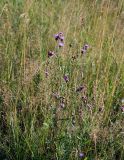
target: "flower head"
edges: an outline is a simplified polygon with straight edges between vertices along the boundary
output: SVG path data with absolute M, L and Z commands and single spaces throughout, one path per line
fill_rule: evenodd
M 84 157 L 84 153 L 80 152 L 82 153 L 79 153 L 79 157 L 82 158 Z
M 85 43 L 84 48 L 86 51 L 89 47 L 89 45 L 87 44 L 86 45 Z
M 55 34 L 54 37 L 56 41 L 59 39 L 59 35 L 57 34 Z
M 55 40 L 58 41 L 58 45 L 59 47 L 63 47 L 64 45 L 64 37 L 63 32 L 59 32 L 59 33 L 54 35 Z
M 63 42 L 59 42 L 59 47 L 63 47 L 64 45 L 64 43 Z
M 63 32 L 59 32 L 59 33 L 54 35 L 54 37 L 56 41 L 61 40 L 59 41 L 64 41 L 64 37 Z
M 86 44 L 82 47 L 81 52 L 83 54 L 85 54 L 87 50 L 89 47 L 89 46 L 90 45 Z
M 81 51 L 82 54 L 85 54 L 86 52 L 86 50 L 82 48 Z
M 69 77 L 67 75 L 63 75 L 65 76 L 63 77 L 66 83 L 69 81 Z
M 48 51 L 48 57 L 50 57 L 54 55 L 55 53 L 51 51 Z

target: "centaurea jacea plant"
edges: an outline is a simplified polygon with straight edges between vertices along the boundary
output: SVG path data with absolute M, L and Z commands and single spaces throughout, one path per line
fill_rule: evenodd
M 63 77 L 66 83 L 70 80 L 69 79 L 68 75 L 64 75 L 64 77 Z
M 59 47 L 63 47 L 64 45 L 64 43 L 63 42 L 59 42 L 58 46 L 59 44 Z
M 56 41 L 60 40 L 62 43 L 64 41 L 64 37 L 63 32 L 59 32 L 59 33 L 54 35 L 54 37 Z
M 80 153 L 79 154 L 79 158 L 83 158 L 84 157 L 84 153 L 82 152 Z
M 86 53 L 88 48 L 90 47 L 88 46 L 90 45 L 86 44 L 82 47 L 81 52 L 83 54 L 85 54 Z
M 59 47 L 63 47 L 64 45 L 64 37 L 63 32 L 59 32 L 59 33 L 54 35 L 55 40 L 58 41 L 58 45 Z

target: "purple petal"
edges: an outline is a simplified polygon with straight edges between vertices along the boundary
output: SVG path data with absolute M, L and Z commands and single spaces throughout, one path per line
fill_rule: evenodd
M 64 43 L 60 42 L 59 43 L 59 47 L 63 47 L 64 45 Z
M 62 41 L 64 41 L 64 36 L 61 36 L 60 39 Z
M 79 153 L 79 157 L 82 158 L 84 157 L 84 153 Z
M 57 41 L 59 39 L 59 35 L 57 34 L 55 35 L 54 36 L 55 40 Z
M 81 53 L 83 54 L 87 52 L 86 51 L 85 49 L 81 49 Z
M 64 77 L 65 82 L 67 83 L 69 80 L 69 78 L 66 74 Z
M 82 47 L 81 52 L 82 54 L 86 53 L 86 52 L 89 47 L 89 46 L 90 45 L 86 44 Z
M 58 41 L 59 40 L 63 42 L 64 40 L 63 32 L 59 32 L 59 33 L 54 35 L 55 40 Z
M 84 45 L 85 50 L 87 50 L 89 47 L 89 45 L 87 44 Z

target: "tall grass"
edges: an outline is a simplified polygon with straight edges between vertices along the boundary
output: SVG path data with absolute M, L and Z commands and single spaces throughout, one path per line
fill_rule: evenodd
M 80 159 L 89 160 L 124 160 L 124 115 L 123 111 L 124 85 L 124 28 L 124 0 L 42 0 L 1 0 L 0 3 L 0 131 L 0 160 L 69 160 L 76 160 Z M 54 38 L 54 33 L 63 32 L 65 38 L 64 43 L 64 47 L 58 48 L 57 43 Z M 81 54 L 81 48 L 86 43 L 90 46 L 86 54 Z M 48 51 L 54 51 L 56 54 L 48 59 Z M 85 87 L 80 92 L 75 91 L 81 86 Z M 63 79 L 66 74 L 69 79 L 68 83 Z

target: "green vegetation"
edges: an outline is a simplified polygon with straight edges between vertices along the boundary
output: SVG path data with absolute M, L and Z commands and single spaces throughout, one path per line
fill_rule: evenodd
M 124 160 L 124 67 L 124 0 L 1 0 L 0 3 L 0 160 L 76 160 L 80 159 L 85 160 Z M 62 31 L 64 35 L 64 47 L 58 47 L 58 43 L 53 36 Z M 90 45 L 86 53 L 81 53 L 81 49 L 86 44 Z M 48 57 L 48 51 L 54 51 L 53 56 Z

